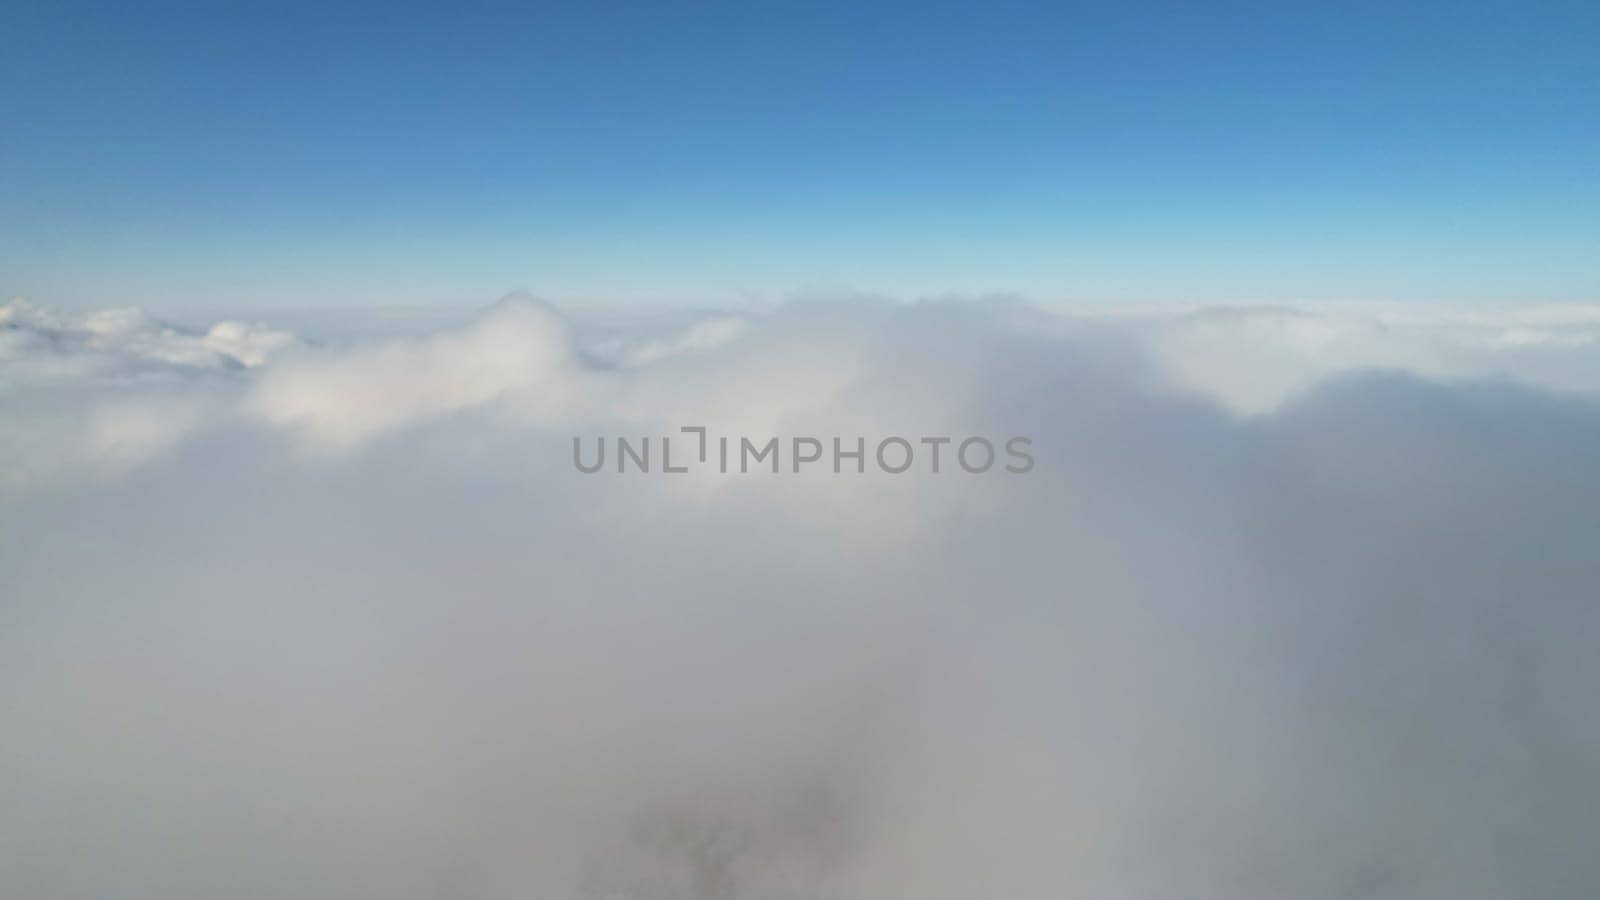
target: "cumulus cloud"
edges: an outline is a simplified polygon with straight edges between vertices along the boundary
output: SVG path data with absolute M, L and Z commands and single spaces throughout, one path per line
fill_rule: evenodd
M 766 312 L 593 321 L 513 297 L 469 322 L 419 336 L 327 339 L 238 324 L 186 330 L 137 313 L 65 315 L 12 304 L 0 326 L 0 797 L 0 892 L 14 896 L 727 898 L 1592 897 L 1600 882 L 1589 843 L 1600 822 L 1597 575 L 1600 432 L 1594 310 L 1215 310 L 1138 316 L 1052 315 L 1018 304 L 810 302 Z M 1038 464 L 1027 474 L 908 473 L 579 474 L 571 463 L 572 436 L 662 437 L 684 424 L 731 436 L 1029 435 Z

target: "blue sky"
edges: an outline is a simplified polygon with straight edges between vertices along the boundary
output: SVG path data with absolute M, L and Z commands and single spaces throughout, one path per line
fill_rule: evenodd
M 1600 3 L 1483 3 L 581 3 L 9 3 L 0 18 L 0 295 L 62 305 L 251 306 L 481 304 L 520 286 L 562 302 L 743 302 L 821 286 L 900 294 L 1021 292 L 1046 302 L 1600 301 Z

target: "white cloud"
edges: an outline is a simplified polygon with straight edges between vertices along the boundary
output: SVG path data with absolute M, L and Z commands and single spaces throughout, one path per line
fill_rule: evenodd
M 0 307 L 0 390 L 21 385 L 93 379 L 113 381 L 168 374 L 256 367 L 294 342 L 291 334 L 233 321 L 222 321 L 205 332 L 193 332 L 151 319 L 136 308 L 73 314 L 54 313 L 16 299 Z
M 1436 379 L 1509 378 L 1551 388 L 1593 393 L 1600 390 L 1599 307 L 1548 307 L 1523 310 L 1462 312 L 1418 309 L 1347 311 L 1319 311 L 1284 308 L 1209 309 L 1162 319 L 1153 329 L 1152 345 L 1158 358 L 1181 383 L 1245 414 L 1271 412 L 1292 396 L 1335 374 L 1377 369 L 1399 371 Z
M 406 339 L 332 352 L 309 352 L 265 374 L 248 404 L 251 413 L 267 423 L 296 429 L 320 450 L 347 450 L 386 432 L 514 395 L 534 406 L 553 410 L 563 403 L 577 368 L 576 354 L 565 325 L 553 309 L 530 300 L 507 299 L 465 328 L 420 339 Z
M 1134 317 L 1050 316 L 1014 306 L 801 304 L 760 315 L 597 325 L 515 299 L 465 325 L 418 337 L 321 342 L 254 327 L 185 331 L 137 314 L 65 316 L 9 305 L 0 342 L 0 847 L 0 894 L 34 897 L 401 896 L 696 898 L 1449 896 L 1589 898 L 1600 881 L 1588 844 L 1600 823 L 1596 581 L 1600 456 L 1593 314 L 1587 308 L 1523 312 L 1239 310 Z M 578 475 L 569 461 L 572 435 L 655 435 L 692 423 L 735 434 L 1028 434 L 1039 464 L 1028 475 Z

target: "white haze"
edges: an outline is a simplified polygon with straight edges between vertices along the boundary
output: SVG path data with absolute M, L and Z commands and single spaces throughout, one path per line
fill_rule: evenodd
M 1196 898 L 1591 898 L 1600 893 L 1600 438 L 1600 308 L 1504 311 L 1238 309 L 1114 316 L 1050 314 L 1021 303 L 806 302 L 769 311 L 590 322 L 514 297 L 464 324 L 410 337 L 333 337 L 236 322 L 185 330 L 137 313 L 66 314 L 16 303 L 0 308 L 0 896 L 24 898 L 503 898 L 657 900 Z M 662 436 L 685 424 L 737 436 L 1029 435 L 1037 464 L 1027 475 L 888 474 L 580 475 L 571 464 L 572 436 Z

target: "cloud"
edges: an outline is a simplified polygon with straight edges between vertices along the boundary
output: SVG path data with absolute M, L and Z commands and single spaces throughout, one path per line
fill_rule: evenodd
M 1550 388 L 1594 393 L 1600 390 L 1598 308 L 1568 306 L 1490 312 L 1402 309 L 1358 312 L 1316 311 L 1281 308 L 1213 308 L 1171 318 L 1156 325 L 1152 342 L 1156 354 L 1180 383 L 1217 399 L 1240 414 L 1271 412 L 1292 396 L 1335 374 L 1374 369 L 1402 371 L 1434 379 L 1510 378 Z
M 1597 576 L 1600 428 L 1587 309 L 1521 312 L 1229 310 L 1139 316 L 1051 315 L 1019 305 L 802 303 L 767 313 L 589 321 L 519 297 L 425 336 L 324 340 L 258 328 L 188 331 L 138 315 L 68 317 L 7 307 L 0 405 L 0 759 L 0 889 L 27 897 L 282 895 L 605 898 L 1129 897 L 1592 896 L 1600 881 L 1588 844 L 1600 823 Z M 960 473 L 581 475 L 571 465 L 572 436 L 658 436 L 695 423 L 727 435 L 1030 435 L 1038 465 L 1026 475 Z
M 258 366 L 294 342 L 288 333 L 232 321 L 222 321 L 204 332 L 188 331 L 152 319 L 137 309 L 107 310 L 74 315 L 53 313 L 18 300 L 0 306 L 0 389 L 57 382 L 115 381 Z
M 559 316 L 549 306 L 515 297 L 499 304 L 477 321 L 457 331 L 330 353 L 308 353 L 265 375 L 248 404 L 252 415 L 267 423 L 300 431 L 311 444 L 326 450 L 347 450 L 386 432 L 466 409 L 481 406 L 515 393 L 527 404 L 558 403 L 576 366 L 576 352 Z

